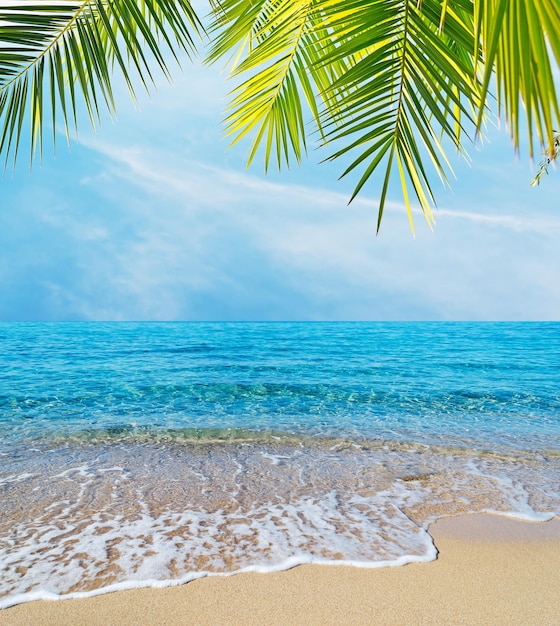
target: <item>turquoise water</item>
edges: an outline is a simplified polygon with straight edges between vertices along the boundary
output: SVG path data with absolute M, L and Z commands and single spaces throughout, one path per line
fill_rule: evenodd
M 233 324 L 26 324 L 0 324 L 2 387 L 0 394 L 0 425 L 5 441 L 88 434 L 104 431 L 122 432 L 197 430 L 203 438 L 205 429 L 229 429 L 357 439 L 390 439 L 430 443 L 445 442 L 499 449 L 505 445 L 530 450 L 560 448 L 560 324 L 365 324 L 357 323 Z
M 435 551 L 426 527 L 436 517 L 464 512 L 490 511 L 544 520 L 560 513 L 560 324 L 548 323 L 6 323 L 0 325 L 0 486 L 5 514 L 0 522 L 0 607 L 49 594 L 69 595 L 130 586 L 184 582 L 196 576 L 254 568 L 265 571 L 304 562 L 347 562 L 368 567 L 435 558 Z

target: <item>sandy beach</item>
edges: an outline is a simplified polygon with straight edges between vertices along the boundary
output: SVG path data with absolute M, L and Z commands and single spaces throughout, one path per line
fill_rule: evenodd
M 560 621 L 560 521 L 556 519 L 546 523 L 527 523 L 499 516 L 474 515 L 437 521 L 429 528 L 440 554 L 436 561 L 383 569 L 365 569 L 335 566 L 301 566 L 275 574 L 243 574 L 227 577 L 210 577 L 177 587 L 116 592 L 87 599 L 26 603 L 0 612 L 0 624 L 13 626 L 118 625 L 255 624 L 357 624 L 451 624 L 558 625 Z

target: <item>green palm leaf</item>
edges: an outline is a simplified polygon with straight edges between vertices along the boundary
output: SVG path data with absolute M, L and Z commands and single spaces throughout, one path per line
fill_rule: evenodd
M 215 38 L 208 60 L 212 62 L 228 54 L 233 58 L 231 74 L 236 77 L 248 76 L 232 93 L 232 101 L 226 121 L 228 134 L 234 136 L 233 144 L 253 131 L 255 135 L 248 160 L 252 161 L 260 144 L 265 142 L 265 167 L 268 168 L 270 157 L 274 152 L 278 166 L 284 162 L 288 165 L 292 154 L 299 163 L 306 148 L 305 115 L 310 114 L 317 127 L 321 129 L 318 100 L 327 93 L 330 84 L 347 69 L 343 59 L 333 61 L 327 65 L 316 65 L 315 61 L 330 45 L 327 31 L 318 20 L 313 0 L 257 0 L 250 2 L 243 0 L 234 0 L 218 3 L 212 28 Z
M 475 0 L 475 14 L 476 36 L 484 48 L 483 92 L 482 96 L 485 100 L 493 76 L 497 86 L 497 110 L 505 115 L 516 149 L 519 147 L 522 122 L 525 118 L 531 158 L 534 153 L 534 131 L 535 127 L 540 145 L 552 153 L 554 146 L 554 129 L 558 127 L 560 119 L 560 108 L 554 77 L 554 66 L 560 66 L 560 0 Z
M 479 84 L 476 80 L 472 6 L 468 0 L 442 3 L 438 0 L 425 0 L 420 10 L 417 0 L 263 0 L 251 3 L 251 14 L 242 10 L 247 3 L 225 0 L 214 26 L 219 33 L 210 60 L 233 52 L 235 60 L 232 75 L 249 75 L 235 90 L 227 123 L 235 142 L 254 130 L 249 162 L 253 159 L 259 145 L 265 141 L 265 166 L 274 151 L 279 165 L 293 152 L 298 160 L 306 143 L 306 117 L 312 121 L 311 129 L 319 129 L 324 139 L 338 147 L 330 158 L 356 154 L 342 175 L 360 167 L 364 168 L 352 197 L 358 193 L 374 171 L 384 164 L 378 219 L 380 225 L 391 175 L 395 167 L 399 173 L 406 203 L 411 216 L 408 188 L 410 184 L 428 219 L 432 220 L 431 206 L 433 197 L 424 161 L 427 156 L 442 180 L 446 181 L 447 160 L 441 142 L 442 135 L 448 137 L 458 149 L 463 150 L 461 140 L 467 122 L 474 128 L 474 111 L 479 104 Z
M 166 46 L 175 56 L 178 50 L 191 51 L 194 47 L 193 37 L 201 31 L 200 23 L 188 0 L 57 0 L 33 3 L 4 3 L 0 9 L 0 154 L 5 153 L 6 163 L 11 153 L 15 163 L 26 113 L 30 112 L 31 130 L 31 159 L 38 146 L 41 150 L 45 112 L 50 109 L 54 141 L 56 130 L 57 114 L 61 116 L 68 137 L 69 120 L 77 121 L 78 97 L 84 101 L 92 124 L 99 120 L 100 103 L 114 111 L 112 84 L 116 65 L 134 97 L 132 67 L 146 89 L 153 82 L 152 73 L 154 67 L 160 67 L 167 76 L 168 70 L 163 51 Z
M 399 178 L 412 225 L 411 196 L 416 198 L 430 223 L 433 219 L 434 194 L 431 186 L 434 174 L 446 185 L 451 171 L 446 154 L 450 146 L 466 156 L 465 144 L 473 140 L 491 109 L 489 87 L 495 81 L 497 112 L 505 116 L 517 147 L 522 119 L 526 115 L 529 140 L 532 145 L 534 128 L 540 143 L 552 150 L 555 128 L 560 120 L 560 113 L 553 78 L 555 62 L 560 63 L 560 0 L 253 0 L 222 0 L 213 28 L 217 33 L 211 61 L 228 54 L 234 59 L 232 76 L 243 79 L 234 90 L 226 128 L 236 141 L 252 133 L 249 162 L 262 143 L 265 150 L 265 167 L 274 153 L 279 166 L 293 152 L 299 161 L 309 133 L 319 130 L 322 143 L 333 145 L 331 159 L 346 159 L 343 175 L 359 174 L 352 199 L 377 172 L 381 171 L 378 222 L 379 229 L 389 188 L 394 176 Z
M 393 169 L 397 170 L 412 227 L 412 217 L 409 187 L 411 187 L 429 223 L 433 221 L 432 206 L 434 198 L 425 163 L 430 162 L 442 181 L 447 184 L 447 172 L 450 168 L 441 139 L 446 137 L 459 151 L 464 151 L 461 137 L 467 133 L 466 125 L 475 123 L 472 112 L 478 105 L 479 86 L 476 80 L 472 51 L 474 46 L 468 3 L 445 3 L 424 1 L 420 9 L 416 0 L 371 1 L 358 3 L 353 13 L 353 29 L 340 35 L 334 30 L 336 54 L 348 57 L 359 47 L 361 57 L 332 87 L 333 91 L 344 90 L 345 97 L 336 101 L 336 114 L 343 119 L 332 124 L 328 139 L 349 141 L 329 158 L 335 159 L 347 154 L 358 154 L 343 172 L 343 176 L 358 168 L 364 168 L 351 198 L 356 196 L 376 169 L 384 167 L 378 214 L 379 230 Z M 327 19 L 344 11 L 344 2 L 331 2 L 324 13 Z M 370 20 L 371 13 L 377 14 L 377 21 Z

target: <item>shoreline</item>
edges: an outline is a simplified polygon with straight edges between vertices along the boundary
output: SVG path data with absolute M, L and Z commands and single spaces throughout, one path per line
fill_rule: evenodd
M 548 522 L 528 522 L 500 515 L 477 514 L 439 519 L 428 528 L 439 553 L 436 561 L 373 569 L 334 565 L 302 565 L 277 573 L 242 573 L 224 577 L 211 576 L 178 586 L 119 591 L 82 599 L 27 602 L 0 611 L 0 625 L 15 626 L 33 624 L 48 626 L 80 625 L 126 625 L 251 624 L 429 624 L 557 624 L 560 613 L 560 521 L 558 517 Z

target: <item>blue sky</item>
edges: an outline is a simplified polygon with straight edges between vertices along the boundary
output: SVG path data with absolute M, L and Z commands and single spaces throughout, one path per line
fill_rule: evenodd
M 346 205 L 355 179 L 338 181 L 341 164 L 318 164 L 328 153 L 311 149 L 308 160 L 300 167 L 265 175 L 260 161 L 245 170 L 246 145 L 228 149 L 221 124 L 228 85 L 218 70 L 186 64 L 170 86 L 160 79 L 157 92 L 133 105 L 123 89 L 118 93 L 119 119 L 113 122 L 107 114 L 94 134 L 83 116 L 79 140 L 67 149 L 60 135 L 55 157 L 47 140 L 42 162 L 29 171 L 26 153 L 0 184 L 0 320 L 509 320 L 560 319 L 560 172 L 556 171 L 538 188 L 528 186 L 533 174 L 526 150 L 516 159 L 506 130 L 489 129 L 489 142 L 480 150 L 472 149 L 472 166 L 455 158 L 453 164 L 458 178 L 451 192 L 436 187 L 438 208 L 433 232 L 418 212 L 413 238 L 397 184 L 392 188 L 380 235 L 375 236 L 378 187 L 371 183 L 350 206 Z

